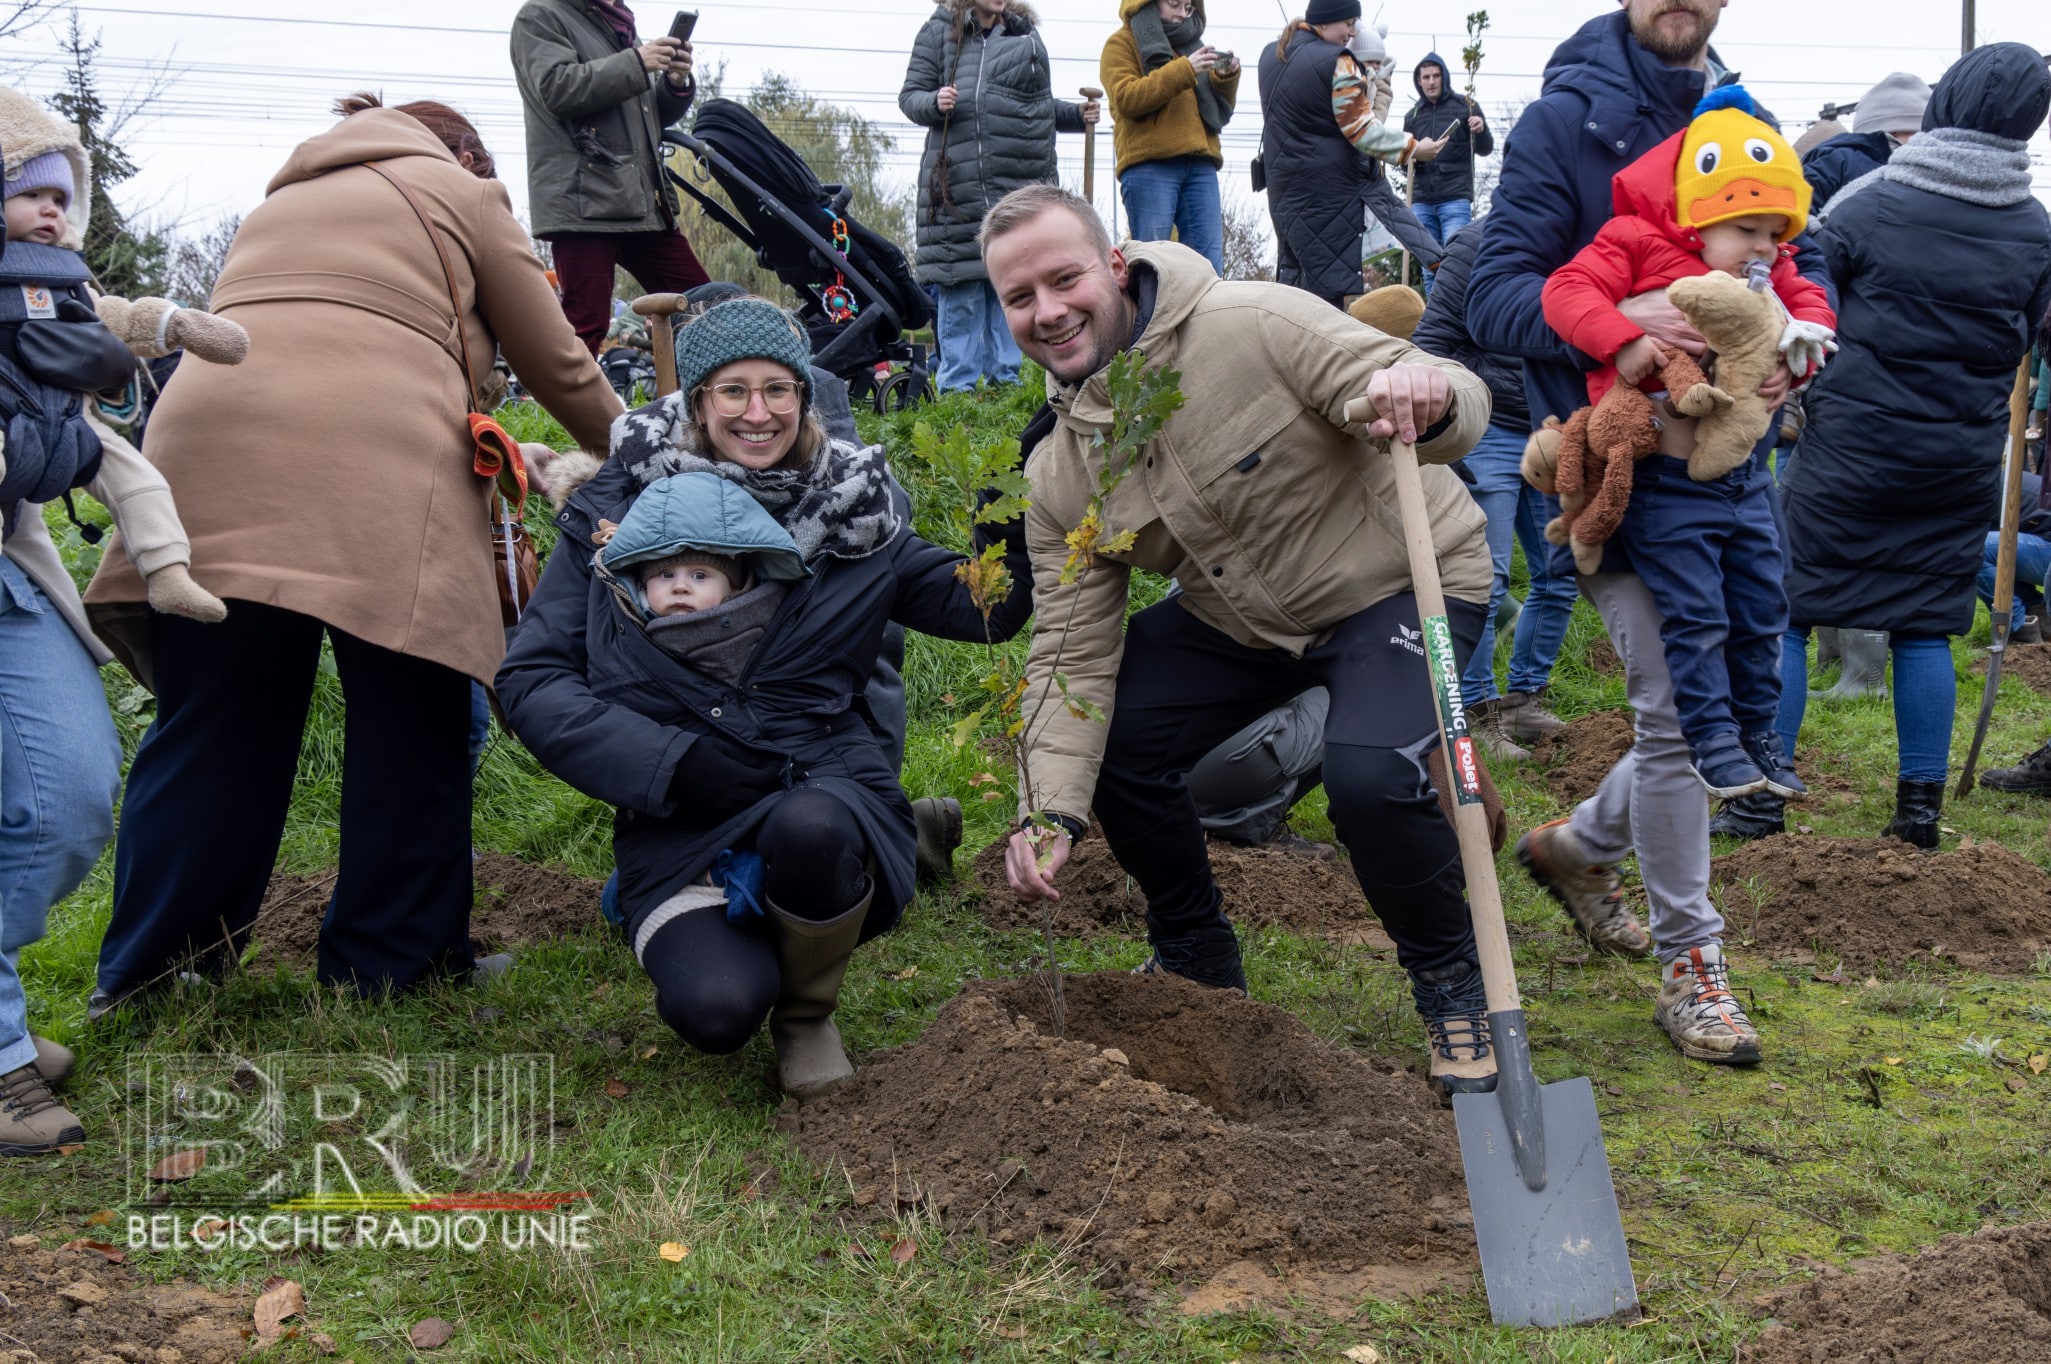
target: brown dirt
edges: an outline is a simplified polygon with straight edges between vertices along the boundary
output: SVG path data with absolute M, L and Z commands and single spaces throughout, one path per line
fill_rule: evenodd
M 2004 677 L 2013 677 L 2041 693 L 2051 694 L 2051 644 L 2038 645 L 2015 645 L 2005 649 L 2002 673 Z M 1976 673 L 1984 674 L 1987 664 L 1984 656 L 1971 665 Z
M 602 882 L 495 853 L 484 853 L 475 862 L 471 938 L 482 952 L 547 942 L 603 924 L 598 905 Z M 332 871 L 309 876 L 274 872 L 260 908 L 254 935 L 258 943 L 257 964 L 310 966 L 315 960 L 319 930 L 335 875 Z
M 1107 973 L 1066 977 L 1068 1041 L 1052 1037 L 1048 999 L 1037 979 L 975 980 L 948 1003 L 920 1040 L 870 1061 L 847 1089 L 781 1116 L 780 1125 L 815 1162 L 845 1169 L 859 1204 L 877 1215 L 912 1206 L 1011 1248 L 1045 1237 L 1094 1264 L 1104 1282 L 1133 1290 L 1159 1275 L 1191 1282 L 1251 1261 L 1284 1276 L 1352 1275 L 1367 1293 L 1387 1295 L 1431 1287 L 1471 1273 L 1476 1256 L 1453 1124 L 1421 1076 L 1326 1044 L 1284 1010 L 1175 978 Z
M 1884 963 L 1938 959 L 1990 973 L 2019 973 L 2030 970 L 2037 954 L 2051 947 L 2051 876 L 2015 853 L 1993 843 L 1967 843 L 1952 851 L 1920 852 L 1898 841 L 1784 834 L 1752 842 L 1712 862 L 1712 882 L 1734 934 L 1754 950 L 1780 958 L 1819 959 L 1862 970 Z M 1744 883 L 1751 880 L 1767 895 L 1762 909 L 1754 906 Z
M 46 1248 L 33 1236 L 20 1236 L 0 1247 L 0 1360 L 41 1360 L 53 1364 L 114 1364 L 118 1361 L 180 1360 L 190 1364 L 220 1364 L 243 1356 L 252 1312 L 252 1301 L 220 1295 L 187 1282 L 151 1283 L 123 1265 L 111 1264 L 95 1251 Z
M 1912 1256 L 1888 1254 L 1858 1264 L 1849 1272 L 1829 1267 L 1804 1286 L 1776 1295 L 1768 1307 L 1775 1321 L 1742 1357 L 1756 1364 L 2043 1364 L 2051 1359 L 2051 1221 L 1948 1237 Z
M 1223 893 L 1225 912 L 1242 928 L 1274 926 L 1379 947 L 1390 946 L 1344 858 L 1326 861 L 1268 848 L 1250 848 L 1212 840 L 1208 845 L 1213 869 Z M 1076 845 L 1058 880 L 1062 897 L 1055 907 L 1055 932 L 1063 937 L 1143 933 L 1145 900 L 1100 838 L 1090 837 Z M 1005 883 L 1003 841 L 985 847 L 973 861 L 969 878 L 982 893 L 979 910 L 990 925 L 1003 930 L 1040 928 L 1040 907 L 1021 903 Z
M 1545 783 L 1556 801 L 1571 807 L 1593 794 L 1602 779 L 1632 745 L 1634 737 L 1631 712 L 1626 709 L 1593 712 L 1570 721 L 1566 728 L 1538 741 L 1533 748 L 1534 759 L 1543 770 Z
M 1597 635 L 1587 647 L 1584 656 L 1586 664 L 1591 671 L 1604 675 L 1621 675 L 1624 670 L 1619 656 L 1610 640 L 1605 635 Z

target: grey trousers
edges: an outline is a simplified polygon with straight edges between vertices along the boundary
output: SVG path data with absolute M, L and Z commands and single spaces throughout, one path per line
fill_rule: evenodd
M 1634 573 L 1580 575 L 1579 588 L 1599 612 L 1626 673 L 1627 696 L 1634 712 L 1635 744 L 1608 774 L 1594 794 L 1575 808 L 1568 827 L 1583 849 L 1599 863 L 1616 863 L 1635 850 L 1650 909 L 1648 926 L 1662 962 L 1669 962 L 1688 949 L 1721 941 L 1725 922 L 1709 896 L 1709 807 L 1704 788 L 1692 770 L 1690 750 L 1681 733 L 1660 630 L 1661 620 L 1649 590 Z

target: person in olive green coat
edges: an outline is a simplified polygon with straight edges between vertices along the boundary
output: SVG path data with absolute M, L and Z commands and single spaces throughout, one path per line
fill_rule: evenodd
M 523 106 L 528 157 L 531 232 L 552 245 L 565 311 L 578 335 L 595 356 L 610 324 L 615 267 L 624 268 L 649 292 L 680 292 L 709 282 L 709 277 L 679 229 L 677 196 L 662 172 L 661 131 L 682 119 L 696 94 L 691 45 L 665 36 L 641 42 L 623 0 L 532 0 L 521 8 L 511 31 L 511 57 Z

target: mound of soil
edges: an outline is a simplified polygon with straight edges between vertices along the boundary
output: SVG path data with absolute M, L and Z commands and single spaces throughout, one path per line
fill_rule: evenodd
M 481 853 L 474 865 L 475 898 L 471 917 L 471 940 L 481 952 L 552 941 L 602 924 L 598 906 L 602 882 L 495 853 Z M 335 877 L 332 871 L 310 876 L 274 872 L 259 911 L 254 932 L 258 965 L 311 966 L 315 961 L 319 929 Z
M 1248 847 L 1212 840 L 1208 844 L 1213 870 L 1223 892 L 1225 912 L 1242 928 L 1277 926 L 1300 932 L 1385 947 L 1390 946 L 1344 858 L 1327 861 L 1272 848 Z M 1136 935 L 1144 931 L 1145 901 L 1101 838 L 1090 837 L 1077 844 L 1059 876 L 1060 901 L 1055 905 L 1055 932 L 1061 936 Z M 970 878 L 983 893 L 979 908 L 987 923 L 1002 930 L 1040 928 L 1041 907 L 1020 902 L 1006 884 L 1003 841 L 986 846 L 973 860 Z
M 47 1361 L 51 1364 L 109 1364 L 118 1360 L 180 1360 L 192 1364 L 223 1364 L 243 1356 L 253 1303 L 220 1295 L 187 1282 L 153 1283 L 93 1251 L 44 1248 L 35 1235 L 15 1237 L 0 1249 L 0 1359 Z
M 1584 656 L 1587 667 L 1593 672 L 1604 675 L 1620 675 L 1624 671 L 1621 660 L 1612 643 L 1606 635 L 1597 635 L 1587 646 Z
M 986 1234 L 1002 1248 L 1045 1238 L 1090 1261 L 1109 1285 L 1204 1277 L 1246 1260 L 1290 1272 L 1362 1274 L 1369 1293 L 1421 1291 L 1472 1271 L 1476 1254 L 1453 1124 L 1422 1076 L 1328 1045 L 1284 1010 L 1173 977 L 1116 974 L 1066 976 L 1067 1041 L 1051 1036 L 1051 1007 L 1038 979 L 970 982 L 918 1041 L 872 1060 L 848 1087 L 809 1106 L 788 1108 L 779 1123 L 813 1161 L 845 1168 L 860 1205 L 880 1211 L 920 1206 L 947 1222 Z
M 1634 745 L 1633 717 L 1628 710 L 1597 711 L 1574 719 L 1563 729 L 1538 741 L 1533 747 L 1533 758 L 1544 771 L 1545 784 L 1557 802 L 1571 806 L 1591 796 L 1612 767 Z
M 1828 1267 L 1805 1286 L 1777 1295 L 1768 1308 L 1776 1320 L 1743 1357 L 1759 1364 L 2038 1364 L 2051 1359 L 2051 1221 L 2022 1226 L 1988 1229 L 1971 1236 L 1950 1236 L 1912 1256 L 1886 1255 L 1858 1264 L 1849 1272 Z
M 1712 862 L 1712 883 L 1733 932 L 1756 950 L 1779 958 L 1839 960 L 1854 968 L 1936 957 L 1981 971 L 2018 973 L 2030 970 L 2038 953 L 2051 946 L 2051 876 L 2000 844 L 1974 843 L 1952 851 L 1922 852 L 1896 840 L 1819 837 L 1783 834 L 1750 843 Z
M 2041 693 L 2051 694 L 2051 644 L 2038 645 L 2013 645 L 2004 650 L 2002 677 L 2013 677 Z M 1972 665 L 1975 672 L 1985 674 L 1987 665 L 1984 655 Z

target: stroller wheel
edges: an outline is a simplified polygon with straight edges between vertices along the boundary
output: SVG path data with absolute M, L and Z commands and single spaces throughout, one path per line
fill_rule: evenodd
M 923 402 L 933 401 L 934 394 L 928 373 L 921 367 L 913 367 L 892 373 L 876 390 L 874 400 L 878 414 L 909 409 Z

